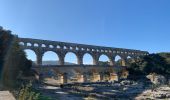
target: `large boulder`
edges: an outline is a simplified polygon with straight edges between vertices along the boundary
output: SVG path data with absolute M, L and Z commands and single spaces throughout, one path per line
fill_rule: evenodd
M 152 73 L 146 76 L 153 84 L 157 85 L 161 85 L 166 83 L 166 79 L 163 75 L 159 75 L 155 73 Z

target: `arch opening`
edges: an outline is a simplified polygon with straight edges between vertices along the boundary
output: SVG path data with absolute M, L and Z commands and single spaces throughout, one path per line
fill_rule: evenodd
M 37 56 L 35 52 L 33 50 L 29 49 L 25 49 L 24 51 L 26 55 L 27 59 L 31 60 L 33 65 L 36 65 L 37 64 L 36 60 L 37 62 Z
M 130 56 L 127 56 L 126 66 L 130 66 L 130 64 L 135 62 L 135 59 Z
M 54 46 L 53 45 L 49 45 L 49 48 L 54 48 Z
M 44 53 L 42 60 L 42 65 L 59 65 L 59 58 L 57 54 L 55 52 L 51 51 L 48 51 Z
M 19 42 L 19 45 L 24 46 L 24 42 Z
M 57 49 L 60 49 L 62 47 L 59 45 L 57 45 Z
M 87 53 L 83 55 L 83 64 L 86 65 L 93 65 L 93 57 L 88 53 Z
M 31 43 L 27 43 L 27 46 L 32 46 L 32 44 Z
M 34 47 L 38 47 L 39 46 L 36 42 L 34 45 Z
M 43 47 L 46 47 L 46 45 L 44 44 L 40 45 Z
M 129 56 L 128 55 L 127 59 L 131 59 L 133 57 Z
M 115 65 L 118 66 L 122 66 L 122 59 L 118 54 L 115 58 Z
M 77 58 L 76 54 L 72 52 L 68 52 L 68 54 L 67 52 L 64 58 L 64 62 L 65 60 L 64 65 L 73 65 L 77 64 L 78 61 Z
M 99 62 L 98 60 L 99 65 L 106 66 L 106 65 L 110 65 L 110 62 L 109 57 L 103 54 L 99 57 Z

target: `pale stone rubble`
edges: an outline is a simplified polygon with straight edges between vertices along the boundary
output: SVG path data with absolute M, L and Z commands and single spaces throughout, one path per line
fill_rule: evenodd
M 157 88 L 153 91 L 150 89 L 147 90 L 142 93 L 135 98 L 137 100 L 147 100 L 145 99 L 154 100 L 170 100 L 170 87 L 166 86 L 161 86 Z
M 170 88 L 168 85 L 164 85 L 157 87 L 159 88 L 154 88 L 154 91 L 153 91 L 151 83 L 149 86 L 147 83 L 143 82 L 142 81 L 138 82 L 128 80 L 124 80 L 119 82 L 113 83 L 112 82 L 104 83 L 82 84 L 76 85 L 72 84 L 72 85 L 64 85 L 62 90 L 59 86 L 58 89 L 56 89 L 54 87 L 55 95 L 56 97 L 65 98 L 65 100 L 72 100 L 68 98 L 66 99 L 65 97 L 69 96 L 70 97 L 79 98 L 76 100 L 82 100 L 91 98 L 93 100 L 101 100 L 105 99 L 110 100 L 114 99 L 119 100 L 145 100 L 149 99 L 154 100 L 170 100 Z M 60 93 L 64 93 L 64 95 L 62 94 Z M 45 89 L 41 90 L 44 91 L 44 90 Z
M 165 84 L 166 82 L 166 78 L 162 75 L 158 75 L 154 73 L 152 73 L 146 76 L 153 84 L 158 85 Z
M 83 100 L 91 98 L 93 100 L 101 100 L 106 99 L 110 100 L 114 99 L 119 100 L 133 100 L 131 99 L 140 100 L 170 100 L 170 85 L 164 85 L 164 80 L 159 81 L 157 80 L 161 80 L 157 78 L 165 79 L 163 78 L 165 77 L 158 77 L 156 76 L 154 80 L 154 82 L 151 80 L 154 84 L 148 83 L 145 81 L 138 81 L 124 80 L 117 82 L 109 82 L 103 83 L 97 82 L 84 84 L 80 84 L 74 85 L 76 84 L 67 85 L 67 84 L 62 87 L 49 86 L 44 85 L 40 88 L 38 89 L 44 94 L 50 97 L 57 98 L 63 100 Z M 11 93 L 7 91 L 1 91 L 0 94 L 0 100 L 15 100 L 15 99 Z
M 0 91 L 0 100 L 16 100 L 12 94 L 8 91 Z

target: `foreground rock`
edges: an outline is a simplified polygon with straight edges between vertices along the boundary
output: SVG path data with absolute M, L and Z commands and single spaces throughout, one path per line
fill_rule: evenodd
M 16 100 L 12 94 L 8 91 L 0 91 L 0 100 Z
M 154 90 L 149 89 L 145 91 L 142 92 L 144 93 L 142 93 L 135 98 L 137 100 L 142 100 L 140 99 L 147 100 L 145 99 L 154 100 L 170 100 L 170 87 L 169 87 L 165 85 L 163 86 L 161 86 L 157 88 L 153 91 Z
M 141 81 L 121 80 L 123 81 L 112 83 L 114 82 L 109 82 L 97 83 L 99 82 L 93 83 L 74 84 L 67 84 L 60 86 L 55 86 L 43 85 L 43 86 L 38 88 L 41 92 L 43 94 L 53 98 L 53 100 L 57 100 L 55 99 L 62 100 L 114 100 L 148 100 L 170 100 L 170 87 L 167 85 L 162 86 L 152 87 L 154 85 L 149 82 Z
M 152 73 L 146 76 L 153 84 L 158 85 L 162 85 L 166 83 L 166 79 L 163 75 L 159 75 L 155 73 Z

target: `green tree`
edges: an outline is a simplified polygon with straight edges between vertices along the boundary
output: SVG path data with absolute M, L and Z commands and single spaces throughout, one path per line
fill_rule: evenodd
M 169 56 L 164 56 L 164 57 L 159 54 L 152 54 L 145 56 L 139 59 L 137 59 L 139 60 L 135 62 L 131 62 L 128 66 L 129 73 L 132 75 L 146 75 L 150 73 L 164 74 L 170 74 L 170 68 L 169 64 L 166 59 L 169 59 Z
M 9 31 L 1 30 L 1 38 L 0 36 L 1 42 L 0 47 L 2 52 L 0 57 L 1 65 L 1 81 L 4 86 L 10 88 L 19 86 L 20 83 L 18 83 L 17 78 L 20 73 L 23 73 L 25 75 L 29 73 L 31 65 L 31 61 L 27 60 L 25 53 L 20 47 L 18 43 L 18 39 L 17 36 L 13 36 Z

